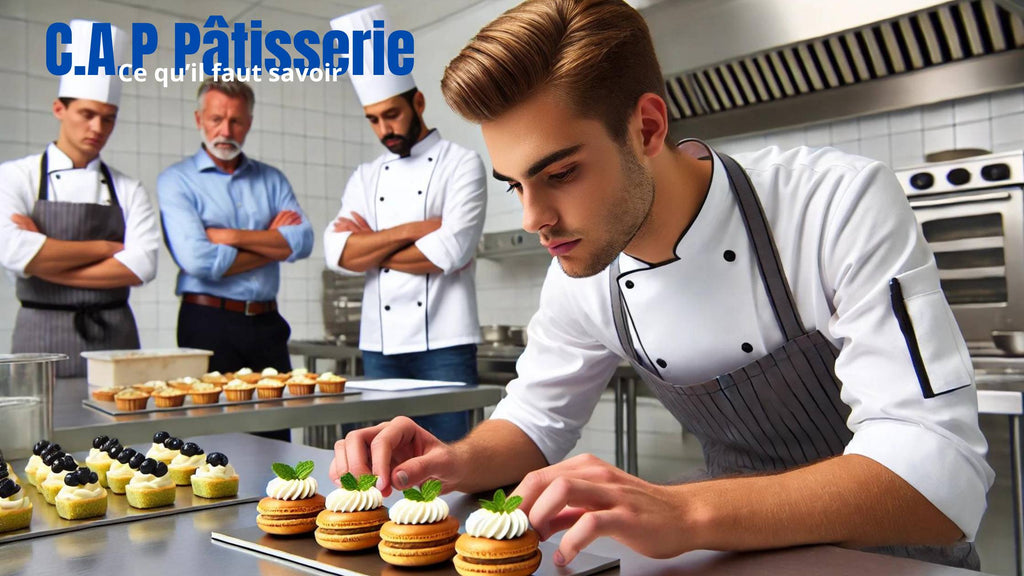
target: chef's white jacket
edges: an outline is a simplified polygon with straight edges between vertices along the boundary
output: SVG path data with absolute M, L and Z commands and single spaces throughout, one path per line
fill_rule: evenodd
M 480 342 L 474 274 L 473 256 L 482 232 L 486 206 L 486 188 L 484 166 L 478 154 L 441 138 L 434 129 L 414 146 L 406 159 L 391 152 L 358 167 L 347 184 L 337 217 L 351 218 L 353 211 L 362 215 L 374 231 L 379 231 L 414 221 L 441 218 L 443 223 L 439 229 L 419 239 L 415 244 L 428 260 L 444 272 L 439 274 L 415 275 L 388 269 L 372 268 L 367 271 L 361 310 L 360 349 L 388 354 L 411 353 Z M 351 232 L 333 232 L 333 220 L 324 232 L 325 259 L 329 268 L 341 274 L 354 275 L 359 274 L 341 267 L 338 262 Z
M 818 329 L 841 350 L 834 369 L 842 384 L 841 399 L 852 408 L 847 424 L 854 434 L 844 453 L 864 455 L 880 463 L 910 483 L 973 539 L 979 526 L 994 473 L 985 461 L 986 441 L 978 427 L 976 387 L 967 350 L 939 285 L 937 268 L 896 178 L 883 164 L 832 149 L 781 150 L 775 147 L 734 157 L 746 169 L 763 205 L 802 321 L 808 330 Z M 637 351 L 646 364 L 654 363 L 664 380 L 679 385 L 700 383 L 752 362 L 785 343 L 771 308 L 725 169 L 716 155 L 709 191 L 699 214 L 675 247 L 676 261 L 654 267 L 620 254 L 621 273 L 630 272 L 631 289 L 619 279 Z M 617 364 L 626 356 L 617 339 L 610 301 L 608 270 L 589 278 L 571 279 L 552 261 L 542 290 L 540 307 L 528 326 L 528 345 L 517 365 L 518 378 L 512 381 L 492 417 L 512 421 L 533 439 L 550 463 L 560 460 L 572 449 Z M 925 399 L 892 306 L 888 282 L 898 277 L 931 383 L 937 396 Z
M 46 238 L 43 234 L 21 230 L 11 220 L 11 214 L 21 214 L 31 217 L 38 197 L 41 153 L 0 164 L 0 265 L 18 277 L 26 277 L 24 270 L 41 248 Z M 159 224 L 147 194 L 141 183 L 108 165 L 125 223 L 124 249 L 113 256 L 145 283 L 156 277 L 160 233 Z M 75 169 L 70 158 L 52 143 L 47 146 L 49 179 L 48 200 L 53 201 L 111 205 L 109 189 L 102 179 L 99 156 L 82 169 Z

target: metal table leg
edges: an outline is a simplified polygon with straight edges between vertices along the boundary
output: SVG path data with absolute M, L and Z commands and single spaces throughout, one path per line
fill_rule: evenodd
M 1019 414 L 1009 415 L 1010 429 L 1010 446 L 1013 519 L 1013 527 L 1015 554 L 1016 571 L 1018 575 L 1024 576 L 1024 533 L 1022 533 L 1022 522 L 1024 522 L 1024 478 L 1022 474 L 1022 465 L 1020 452 L 1022 436 L 1022 419 Z
M 614 377 L 614 398 L 615 404 L 614 413 L 615 447 L 615 466 L 625 471 L 626 467 L 624 452 L 624 443 L 625 437 L 624 433 L 623 420 L 624 403 L 623 398 L 623 386 L 622 379 L 618 377 Z
M 627 444 L 626 449 L 626 471 L 633 475 L 638 475 L 637 416 L 636 380 L 632 378 L 626 379 L 626 440 Z

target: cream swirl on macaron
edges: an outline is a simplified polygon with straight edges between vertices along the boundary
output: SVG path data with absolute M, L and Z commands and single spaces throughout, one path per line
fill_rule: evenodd
M 350 472 L 338 479 L 342 485 L 327 496 L 325 505 L 326 509 L 336 512 L 357 512 L 377 509 L 383 505 L 383 497 L 380 491 L 374 485 L 377 480 L 377 476 L 370 474 L 365 474 L 356 479 Z
M 390 519 L 397 524 L 429 524 L 441 521 L 448 517 L 449 511 L 448 503 L 437 497 L 441 494 L 442 487 L 439 481 L 431 479 L 426 481 L 418 488 L 413 488 L 402 491 L 405 497 L 392 506 L 389 512 Z
M 466 521 L 466 532 L 472 536 L 476 537 L 496 539 L 510 539 L 522 536 L 529 527 L 529 521 L 525 513 L 521 510 L 517 509 L 510 513 L 498 513 L 481 508 L 470 514 Z
M 309 498 L 316 494 L 318 486 L 315 478 L 309 477 L 301 479 L 284 479 L 276 477 L 269 482 L 265 491 L 269 497 L 281 500 L 296 500 Z

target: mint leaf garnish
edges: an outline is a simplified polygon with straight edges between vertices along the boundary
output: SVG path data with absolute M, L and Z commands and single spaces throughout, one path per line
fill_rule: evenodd
M 283 480 L 293 480 L 297 478 L 295 470 L 289 465 L 281 463 L 272 463 L 272 469 L 277 477 Z
M 357 489 L 360 491 L 364 491 L 368 490 L 376 484 L 378 477 L 373 474 L 362 474 L 358 480 L 357 485 Z
M 425 481 L 421 486 L 421 490 L 423 501 L 427 502 L 431 501 L 441 493 L 442 489 L 442 485 L 440 481 L 433 479 Z
M 295 471 L 296 479 L 301 480 L 305 479 L 310 476 L 314 469 L 314 462 L 310 460 L 299 462 L 295 467 Z
M 483 509 L 500 514 L 509 514 L 516 510 L 523 500 L 521 496 L 514 496 L 507 499 L 503 490 L 499 489 L 495 492 L 492 500 L 482 499 L 478 501 Z
M 357 480 L 350 472 L 340 477 L 340 481 L 342 486 L 345 490 L 354 491 L 359 489 L 358 487 L 359 485 Z
M 410 488 L 403 491 L 403 495 L 407 500 L 420 502 L 425 500 L 419 489 L 415 488 Z

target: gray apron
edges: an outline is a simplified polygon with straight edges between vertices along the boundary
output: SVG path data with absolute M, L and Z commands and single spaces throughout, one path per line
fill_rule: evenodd
M 80 356 L 81 351 L 113 349 L 138 349 L 140 344 L 134 317 L 128 305 L 129 288 L 101 289 L 83 289 L 52 283 L 37 277 L 17 278 L 16 294 L 21 303 L 13 334 L 12 353 L 48 352 L 68 354 L 68 360 L 57 364 L 57 377 L 80 377 L 86 375 L 86 360 Z M 48 160 L 45 151 L 41 159 L 38 197 L 31 217 L 41 233 L 50 238 L 71 241 L 96 240 L 124 242 L 126 226 L 109 169 L 101 162 L 100 168 L 111 199 L 111 205 L 52 201 L 48 200 Z
M 664 406 L 701 442 L 708 477 L 778 472 L 842 454 L 853 434 L 845 424 L 851 409 L 840 400 L 841 383 L 833 370 L 839 350 L 817 330 L 806 332 L 797 312 L 763 209 L 745 172 L 732 158 L 719 154 L 726 168 L 774 314 L 787 342 L 781 347 L 753 362 L 701 384 L 685 386 L 668 383 L 641 363 L 630 336 L 624 303 L 619 286 L 620 275 L 618 258 L 611 265 L 609 277 L 613 317 L 619 340 L 634 369 Z M 971 542 L 949 547 L 906 546 L 877 548 L 872 551 L 978 570 L 980 562 Z

